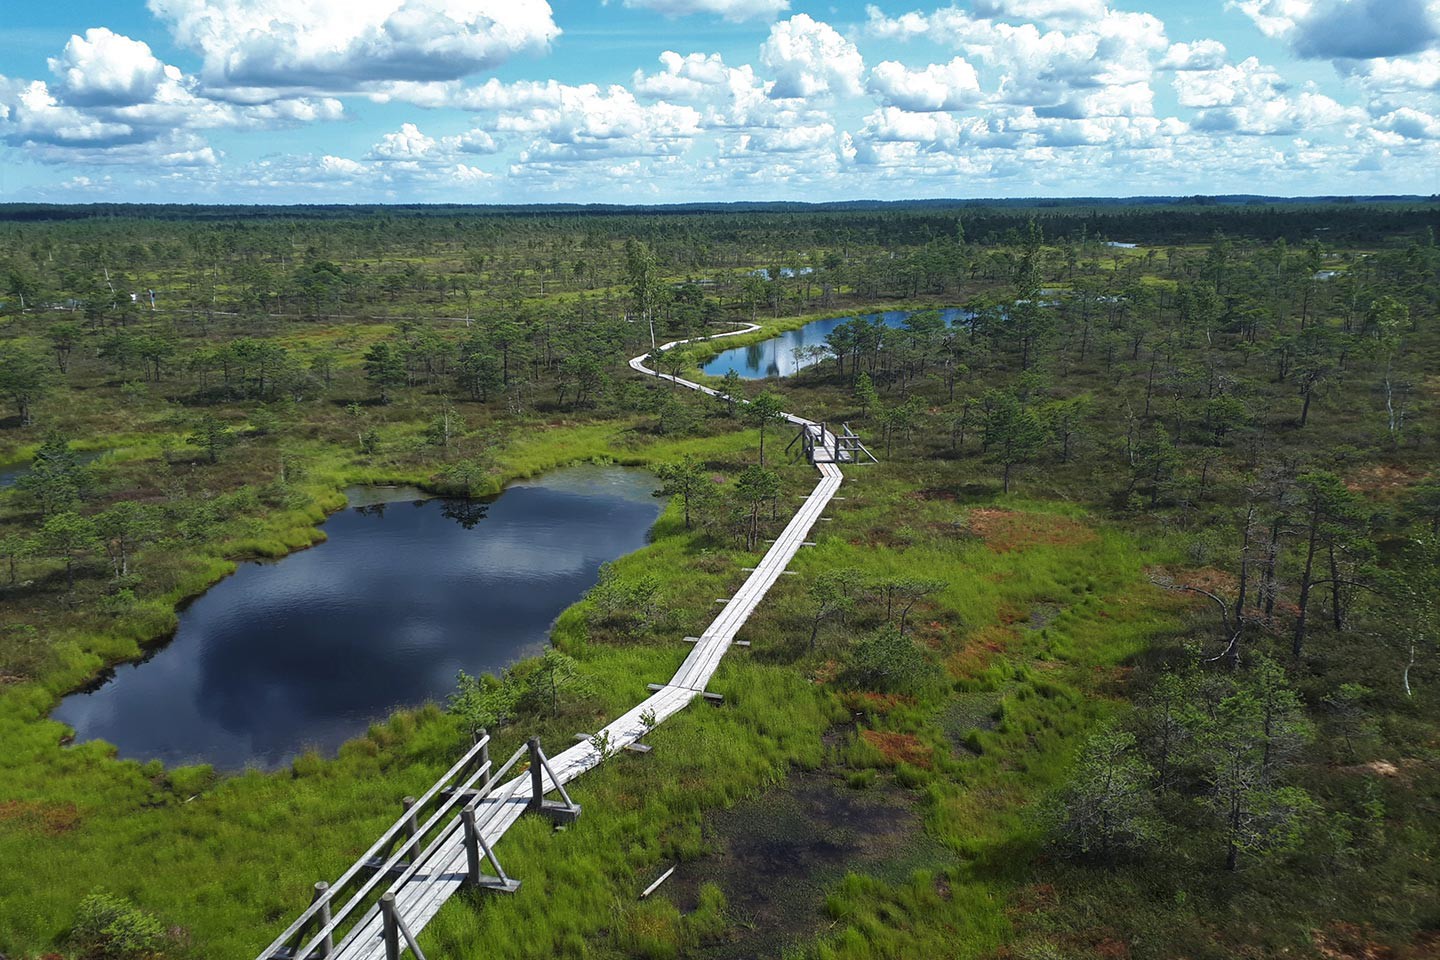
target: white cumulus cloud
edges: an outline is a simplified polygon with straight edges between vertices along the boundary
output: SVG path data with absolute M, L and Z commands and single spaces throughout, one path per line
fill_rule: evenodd
M 731 21 L 742 21 L 754 18 L 772 18 L 789 7 L 789 0 L 623 0 L 627 7 L 648 9 L 669 17 L 676 17 L 695 14 L 707 14 L 719 16 Z
M 1395 134 L 1407 140 L 1420 141 L 1431 141 L 1440 140 L 1440 119 L 1433 115 L 1408 107 L 1401 107 L 1377 119 L 1374 124 L 1374 128 Z
M 1435 0 L 1232 0 L 1227 6 L 1244 11 L 1266 35 L 1286 42 L 1299 57 L 1323 59 L 1367 59 L 1407 55 L 1434 48 L 1440 37 L 1440 3 Z
M 1182 106 L 1194 108 L 1205 108 L 1234 105 L 1244 102 L 1273 99 L 1286 89 L 1287 85 L 1277 70 L 1261 63 L 1257 58 L 1251 57 L 1237 64 L 1226 64 L 1214 69 L 1177 73 L 1173 84 Z
M 1035 21 L 1065 23 L 1083 23 L 1102 19 L 1108 11 L 1105 0 L 974 0 L 973 8 L 977 16 L 993 19 L 1015 19 Z
M 379 142 L 371 149 L 371 157 L 375 159 L 392 160 L 413 160 L 425 158 L 437 149 L 437 140 L 422 133 L 414 123 L 404 123 L 399 131 L 385 134 Z
M 1220 42 L 1208 39 L 1190 43 L 1175 43 L 1169 49 L 1160 64 L 1163 68 L 1180 71 L 1213 70 L 1224 66 L 1228 61 L 1228 53 L 1226 47 Z
M 1365 85 L 1377 92 L 1392 93 L 1417 91 L 1428 92 L 1440 92 L 1440 51 L 1428 51 L 1413 57 L 1405 58 L 1383 58 L 1346 64 L 1350 74 L 1361 78 Z
M 543 52 L 560 32 L 546 0 L 149 0 L 150 11 L 170 25 L 177 41 L 202 55 L 204 81 L 212 86 L 234 88 L 237 96 L 261 99 L 278 91 L 299 89 L 344 92 L 382 81 L 433 81 L 459 78 L 495 66 L 518 54 Z
M 928 14 L 914 12 L 892 18 L 871 7 L 865 31 L 875 37 L 899 39 L 923 36 L 933 42 L 951 45 L 987 71 L 988 81 L 982 80 L 988 102 L 1032 108 L 1071 118 L 1094 114 L 1127 115 L 1150 112 L 1152 97 L 1149 86 L 1156 68 L 1156 59 L 1170 47 L 1162 22 L 1152 15 L 1080 6 L 1057 5 L 1079 16 L 1072 27 L 1043 28 L 1032 22 L 1012 23 L 984 17 L 956 7 L 943 8 Z M 995 14 L 999 4 L 976 7 Z
M 804 13 L 774 24 L 761 50 L 761 62 L 774 74 L 774 83 L 769 95 L 775 98 L 809 98 L 823 94 L 856 95 L 862 92 L 861 77 L 864 70 L 863 59 L 857 47 L 825 22 L 817 21 Z
M 870 89 L 878 95 L 885 104 L 912 111 L 950 111 L 962 109 L 975 103 L 980 97 L 979 79 L 975 68 L 961 57 L 956 57 L 947 64 L 932 64 L 920 70 L 910 70 L 904 64 L 894 61 L 883 61 L 871 71 Z
M 72 35 L 59 57 L 49 59 L 48 63 L 70 105 L 127 105 L 149 101 L 167 78 L 178 79 L 179 71 L 155 58 L 148 44 L 120 35 L 102 27 L 87 30 L 84 36 Z
M 693 53 L 685 56 L 666 50 L 659 57 L 662 69 L 656 73 L 635 72 L 631 86 L 638 96 L 694 106 L 702 113 L 701 126 L 707 129 L 725 130 L 785 128 L 824 122 L 824 114 L 807 103 L 790 98 L 777 100 L 769 98 L 775 82 L 760 79 L 751 65 L 728 66 L 719 54 Z
M 190 167 L 216 164 L 220 156 L 193 131 L 221 129 L 272 129 L 340 118 L 345 111 L 339 100 L 327 97 L 285 97 L 252 104 L 213 99 L 204 93 L 198 80 L 156 58 L 147 44 L 100 27 L 72 37 L 59 55 L 48 60 L 55 82 L 0 79 L 0 142 L 28 148 L 30 158 L 53 163 L 145 163 L 166 167 Z

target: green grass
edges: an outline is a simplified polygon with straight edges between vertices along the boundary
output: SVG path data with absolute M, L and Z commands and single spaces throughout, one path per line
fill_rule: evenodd
M 439 951 L 481 949 L 506 957 L 623 956 L 626 942 L 664 956 L 663 943 L 696 943 L 705 924 L 634 906 L 635 884 L 657 863 L 702 855 L 702 813 L 778 783 L 792 763 L 812 767 L 827 762 L 820 734 L 843 715 L 827 687 L 810 679 L 843 650 L 843 639 L 828 636 L 815 656 L 795 658 L 794 643 L 805 575 L 829 565 L 857 565 L 872 574 L 947 570 L 954 580 L 926 615 L 925 637 L 956 670 L 959 688 L 1008 683 L 1002 726 L 982 737 L 982 757 L 899 774 L 921 795 L 928 830 L 961 859 L 947 875 L 977 952 L 1004 928 L 1000 908 L 1010 880 L 966 877 L 990 859 L 989 846 L 1033 840 L 1015 807 L 1056 775 L 1076 734 L 1104 707 L 1083 708 L 1078 685 L 1060 696 L 1026 693 L 1052 676 L 1001 661 L 969 675 L 967 653 L 1005 611 L 1059 598 L 1075 600 L 1023 658 L 1092 664 L 1131 653 L 1144 630 L 1096 650 L 1085 626 L 1103 594 L 1136 579 L 1134 545 L 1106 530 L 1082 543 L 997 553 L 978 540 L 957 540 L 948 521 L 953 504 L 914 503 L 904 471 L 882 467 L 860 476 L 817 539 L 744 632 L 755 646 L 726 660 L 712 686 L 728 698 L 723 710 L 697 704 L 652 735 L 652 755 L 623 755 L 575 785 L 586 814 L 575 828 L 553 837 L 541 823 L 523 823 L 496 850 L 525 888 L 513 898 L 453 902 L 424 936 Z M 311 541 L 324 508 L 337 506 L 343 485 L 363 481 L 430 482 L 422 469 L 356 462 L 356 456 L 318 444 L 307 451 L 312 506 L 274 512 L 225 541 L 206 565 L 187 560 L 173 590 L 111 635 L 78 634 L 59 644 L 61 663 L 43 682 L 9 687 L 0 701 L 0 735 L 16 749 L 8 796 L 46 812 L 74 802 L 74 821 L 53 836 L 18 816 L 0 824 L 0 879 L 32 889 L 21 911 L 0 911 L 0 942 L 39 950 L 59 943 L 80 899 L 100 886 L 131 899 L 183 929 L 205 957 L 249 956 L 305 902 L 312 881 L 335 873 L 393 817 L 398 797 L 420 789 L 452 760 L 463 740 L 453 721 L 432 707 L 405 712 L 342 749 L 339 759 L 301 758 L 288 773 L 213 778 L 205 769 L 171 770 L 112 758 L 103 743 L 57 749 L 61 726 L 43 719 L 59 694 L 173 623 L 167 602 L 193 593 L 231 569 L 222 555 L 278 554 Z M 600 693 L 552 718 L 532 717 L 501 740 L 535 732 L 561 744 L 644 698 L 646 681 L 670 675 L 687 651 L 677 637 L 700 629 L 714 611 L 710 600 L 737 586 L 754 557 L 683 531 L 673 504 L 657 524 L 654 544 L 616 563 L 624 577 L 652 571 L 665 579 L 667 622 L 624 642 L 589 635 L 583 602 L 560 617 L 555 641 L 582 660 Z M 497 476 L 528 477 L 565 463 L 595 459 L 641 464 L 689 453 L 723 464 L 754 448 L 753 431 L 631 445 L 627 423 L 563 423 L 515 437 L 497 456 Z M 920 949 L 949 922 L 950 908 L 929 913 L 915 881 L 868 889 L 862 910 L 850 879 L 830 897 L 845 926 L 820 949 L 854 957 L 853 938 L 876 939 L 876 911 L 921 910 L 892 949 Z M 880 721 L 942 747 L 946 694 Z M 808 467 L 785 469 L 796 495 L 813 481 Z M 1004 798 L 1010 815 L 974 801 L 977 795 Z M 1016 502 L 1010 508 L 1080 512 Z M 947 625 L 938 639 L 927 620 Z
M 60 749 L 64 727 L 45 718 L 59 696 L 173 629 L 175 605 L 231 571 L 236 558 L 280 556 L 324 536 L 318 524 L 351 484 L 385 482 L 440 487 L 436 456 L 416 443 L 428 401 L 414 398 L 351 416 L 339 404 L 310 410 L 303 423 L 281 409 L 285 450 L 305 465 L 306 476 L 287 490 L 274 489 L 278 441 L 254 437 L 213 466 L 185 464 L 184 432 L 117 429 L 114 412 L 83 411 L 67 425 L 93 449 L 116 449 L 98 464 L 111 485 L 143 487 L 167 458 L 210 490 L 229 491 L 235 505 L 208 539 L 181 550 L 147 551 L 140 559 L 151 592 L 101 630 L 81 604 L 50 620 L 53 661 L 37 682 L 7 685 L 0 696 L 0 729 L 14 762 L 6 796 L 19 804 L 0 824 L 0 883 L 32 890 L 19 910 L 0 910 L 0 943 L 31 952 L 60 946 L 80 899 L 99 888 L 127 897 L 187 932 L 191 955 L 249 957 L 307 901 L 311 883 L 338 872 L 393 817 L 399 796 L 417 792 L 450 763 L 464 741 L 454 722 L 432 706 L 404 712 L 345 746 L 334 761 L 306 755 L 285 772 L 216 777 L 206 768 L 175 769 L 115 759 L 101 742 Z M 895 769 L 851 743 L 842 756 L 826 756 L 820 734 L 845 715 L 827 684 L 813 682 L 844 649 L 844 639 L 827 635 L 814 655 L 798 650 L 806 576 L 831 565 L 855 565 L 871 575 L 949 573 L 953 580 L 917 629 L 955 673 L 956 697 L 977 686 L 1006 690 L 1006 724 L 1050 724 L 1032 708 L 1077 699 L 1026 698 L 1033 669 L 999 679 L 967 653 L 986 644 L 997 618 L 1036 602 L 1088 597 L 1136 577 L 1126 539 L 1108 531 L 1079 544 L 1001 554 L 953 534 L 954 504 L 914 501 L 915 474 L 892 465 L 859 475 L 828 524 L 744 632 L 755 646 L 726 660 L 712 686 L 727 697 L 723 710 L 696 705 L 652 735 L 656 751 L 644 757 L 624 755 L 575 785 L 586 815 L 574 829 L 552 837 L 541 823 L 524 822 L 496 851 L 525 886 L 515 898 L 453 902 L 424 936 L 438 949 L 518 957 L 664 955 L 712 934 L 721 909 L 685 919 L 633 901 L 637 879 L 662 862 L 703 856 L 702 814 L 780 782 L 791 765 L 838 763 L 897 777 L 923 798 L 927 828 L 944 846 L 971 857 L 977 825 L 961 800 L 973 790 L 1003 790 L 1021 804 L 1033 783 L 1006 784 L 988 746 L 975 763 L 946 760 L 930 771 Z M 756 557 L 684 532 L 673 504 L 657 522 L 653 545 L 616 563 L 622 577 L 654 572 L 665 584 L 665 621 L 638 637 L 591 636 L 584 602 L 561 615 L 555 641 L 581 660 L 599 693 L 553 717 L 527 717 L 496 749 L 531 733 L 562 744 L 644 699 L 646 682 L 670 675 L 688 650 L 677 638 L 700 630 Z M 574 462 L 599 461 L 643 466 L 689 453 L 724 471 L 752 455 L 757 436 L 721 416 L 687 438 L 655 438 L 643 418 L 557 412 L 533 417 L 489 451 L 494 465 L 477 494 Z M 913 732 L 940 753 L 947 749 L 941 721 L 950 692 L 871 723 L 877 728 Z M 310 350 L 344 339 L 353 383 L 357 331 L 334 325 L 291 333 L 294 346 Z M 854 915 L 824 950 L 874 932 L 868 914 L 851 904 Z M 1052 765 L 1091 714 L 1082 711 L 1045 746 Z M 783 467 L 788 498 L 810 489 L 814 472 L 802 464 Z M 995 911 L 974 918 L 973 946 L 990 944 L 1003 924 Z M 1002 901 L 1006 885 L 963 887 L 955 872 L 956 898 Z M 350 439 L 364 423 L 380 432 L 376 454 L 357 454 Z M 929 943 L 947 911 L 913 926 L 908 945 Z M 910 881 L 873 894 L 872 907 L 909 897 Z M 1010 508 L 1083 517 L 1077 509 L 1014 501 Z M 130 413 L 162 424 L 165 408 L 148 399 Z M 755 340 L 815 318 L 807 316 L 770 324 Z M 1058 633 L 1040 657 L 1065 658 Z M 831 903 L 846 903 L 847 880 Z M 476 421 L 486 412 L 461 406 Z
M 1109 696 L 1097 696 L 1096 668 L 1114 667 L 1141 652 L 1155 633 L 1176 627 L 1176 604 L 1139 579 L 1138 553 L 1129 538 L 1106 530 L 1083 543 L 999 554 L 982 542 L 929 542 L 904 549 L 865 549 L 846 542 L 876 519 L 893 517 L 883 505 L 897 483 L 878 472 L 846 490 L 850 498 L 839 519 L 795 565 L 801 577 L 824 566 L 856 564 L 870 574 L 921 574 L 942 565 L 956 577 L 929 613 L 965 625 L 940 638 L 937 655 L 958 654 L 952 687 L 870 723 L 876 728 L 914 734 L 935 748 L 934 769 L 898 768 L 848 745 L 835 757 L 820 750 L 820 732 L 841 716 L 827 686 L 810 681 L 830 656 L 843 656 L 844 639 L 828 635 L 815 655 L 794 657 L 798 598 L 779 592 L 741 632 L 753 645 L 728 657 L 712 687 L 727 696 L 724 709 L 695 706 L 649 737 L 656 750 L 642 758 L 624 755 L 581 780 L 572 792 L 587 811 L 579 824 L 554 837 L 539 823 L 511 835 L 502 847 L 507 871 L 527 879 L 518 896 L 449 905 L 425 936 L 441 953 L 485 949 L 503 957 L 625 957 L 630 931 L 651 926 L 653 906 L 636 904 L 636 892 L 665 862 L 690 860 L 706 851 L 699 828 L 703 811 L 768 788 L 792 765 L 880 766 L 917 795 L 928 833 L 953 852 L 956 862 L 941 873 L 923 872 L 894 883 L 851 875 L 830 894 L 827 908 L 838 931 L 825 937 L 812 952 L 825 957 L 982 956 L 999 944 L 1009 928 L 1005 907 L 1040 839 L 1025 806 L 1062 776 L 1078 740 L 1094 722 L 1120 708 Z M 979 736 L 980 757 L 952 756 L 940 722 L 949 702 L 979 688 L 1003 689 L 998 727 Z M 671 571 L 672 581 L 695 584 L 685 595 L 705 598 L 735 573 L 707 574 L 686 537 L 674 537 L 619 562 L 622 573 Z M 973 664 L 962 655 L 984 639 L 1000 612 L 1060 596 L 1067 602 L 1045 629 L 1022 636 L 988 661 Z M 621 664 L 621 674 L 651 662 L 648 647 L 591 645 L 584 648 L 587 665 Z M 640 956 L 677 956 L 694 943 L 695 933 L 673 917 Z M 578 608 L 562 618 L 556 634 L 570 649 L 583 628 Z M 699 624 L 707 614 L 692 607 L 682 624 Z

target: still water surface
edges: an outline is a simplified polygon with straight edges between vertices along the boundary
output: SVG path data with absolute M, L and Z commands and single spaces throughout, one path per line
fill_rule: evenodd
M 32 461 L 26 460 L 0 464 L 0 490 L 13 486 L 31 470 Z M 100 458 L 110 451 L 104 450 L 95 451 L 72 451 L 77 463 L 83 466 Z
M 765 341 L 724 351 L 702 366 L 703 372 L 715 376 L 723 376 L 733 369 L 745 380 L 789 376 L 815 363 L 812 359 L 796 356 L 795 349 L 823 345 L 827 336 L 837 327 L 854 317 L 840 317 L 814 321 Z M 890 311 L 866 316 L 880 319 L 886 326 L 899 328 L 913 311 Z M 947 325 L 969 317 L 968 311 L 951 308 L 939 311 Z
M 329 753 L 395 708 L 443 698 L 453 689 L 456 671 L 493 672 L 542 650 L 555 618 L 594 584 L 600 564 L 641 548 L 664 503 L 653 497 L 654 477 L 642 471 L 605 467 L 565 469 L 509 488 L 492 502 L 416 498 L 419 492 L 370 488 L 352 491 L 351 506 L 325 520 L 326 541 L 272 563 L 245 563 L 183 610 L 175 639 L 144 662 L 118 666 L 113 677 L 93 691 L 67 696 L 53 716 L 75 728 L 78 740 L 103 739 L 116 744 L 122 757 L 176 764 L 203 762 L 225 769 L 280 766 L 310 745 Z

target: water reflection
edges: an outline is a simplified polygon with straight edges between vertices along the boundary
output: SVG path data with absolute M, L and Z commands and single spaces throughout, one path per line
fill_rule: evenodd
M 702 369 L 707 374 L 720 377 L 733 370 L 746 380 L 789 376 L 828 357 L 823 351 L 826 338 L 837 327 L 854 318 L 841 317 L 815 321 L 762 342 L 726 350 L 705 364 Z M 889 311 L 882 313 L 865 315 L 893 328 L 899 328 L 914 311 Z M 956 307 L 939 311 L 946 325 L 969 317 L 969 313 Z
M 30 473 L 32 466 L 32 460 L 24 460 L 0 464 L 0 490 L 14 486 L 21 478 Z M 94 451 L 70 451 L 76 462 L 82 466 L 93 462 L 111 451 L 107 450 L 96 450 Z
M 642 547 L 663 503 L 652 497 L 653 476 L 621 468 L 580 468 L 512 487 L 492 502 L 435 499 L 415 501 L 374 495 L 326 520 L 327 541 L 273 563 L 246 563 L 184 610 L 175 640 L 143 663 L 119 666 L 113 678 L 94 691 L 66 697 L 54 716 L 76 728 L 78 738 L 115 742 L 122 756 L 176 763 L 209 762 L 223 768 L 280 765 L 310 744 L 329 752 L 395 707 L 444 697 L 452 688 L 456 670 L 495 671 L 542 648 L 556 616 L 594 583 L 600 564 Z

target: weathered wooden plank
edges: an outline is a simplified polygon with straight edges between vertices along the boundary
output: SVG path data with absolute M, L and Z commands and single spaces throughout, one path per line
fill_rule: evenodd
M 664 872 L 641 893 L 639 899 L 645 899 L 649 896 L 666 880 L 674 873 L 676 868 L 672 866 Z

